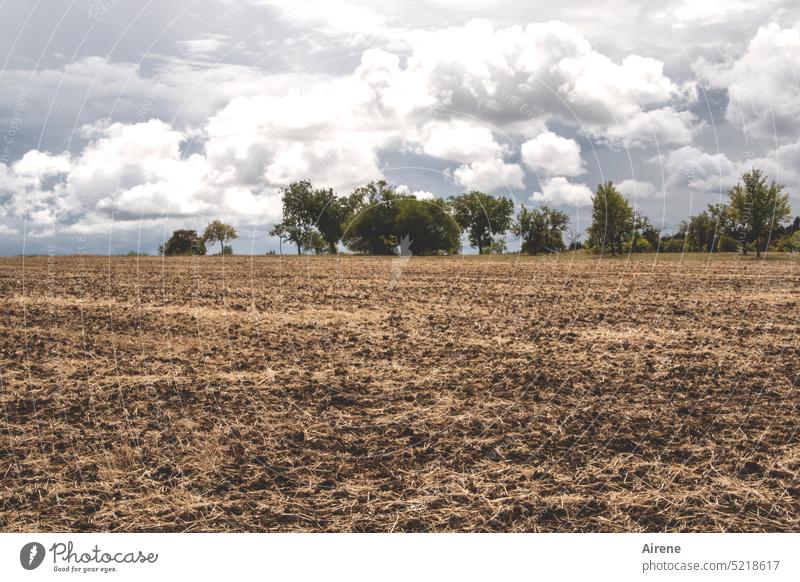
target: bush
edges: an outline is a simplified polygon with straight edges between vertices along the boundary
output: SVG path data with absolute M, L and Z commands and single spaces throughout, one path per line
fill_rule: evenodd
M 790 252 L 795 253 L 800 252 L 800 231 L 797 231 L 792 234 L 781 239 L 778 242 L 776 246 L 778 250 L 786 252 Z
M 717 241 L 716 248 L 718 252 L 737 252 L 739 249 L 739 243 L 734 238 L 727 234 L 722 234 Z
M 505 240 L 501 238 L 497 238 L 491 242 L 488 248 L 483 250 L 485 254 L 503 254 L 507 249 L 507 245 Z
M 623 253 L 627 253 L 632 252 L 636 253 L 649 252 L 653 250 L 651 245 L 648 240 L 642 237 L 639 237 L 636 242 L 635 247 L 632 248 L 632 241 L 623 241 L 622 246 Z
M 684 239 L 668 238 L 670 239 L 662 239 L 662 241 L 659 250 L 660 252 L 673 253 L 680 253 L 684 251 L 686 242 Z

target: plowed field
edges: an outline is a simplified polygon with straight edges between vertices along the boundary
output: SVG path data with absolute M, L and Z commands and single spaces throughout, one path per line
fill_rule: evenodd
M 800 393 L 800 263 L 791 257 L 755 258 L 645 255 L 628 260 L 566 255 L 555 257 L 309 257 L 155 258 L 52 257 L 0 260 L 0 530 L 13 531 L 800 531 Z

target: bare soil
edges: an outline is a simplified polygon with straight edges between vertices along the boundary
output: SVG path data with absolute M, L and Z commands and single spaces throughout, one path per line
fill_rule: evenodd
M 556 257 L 466 257 L 444 258 L 299 257 L 153 258 L 56 257 L 0 259 L 0 531 L 800 531 L 799 363 L 800 262 L 790 256 L 763 261 L 725 256 L 639 256 L 627 261 L 566 254 Z

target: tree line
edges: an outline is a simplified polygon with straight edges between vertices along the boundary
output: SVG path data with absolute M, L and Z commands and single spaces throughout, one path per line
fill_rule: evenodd
M 461 251 L 463 234 L 478 253 L 501 253 L 506 250 L 505 237 L 509 231 L 521 241 L 521 251 L 530 254 L 547 253 L 580 248 L 611 255 L 654 251 L 671 252 L 754 251 L 758 256 L 769 247 L 778 250 L 800 251 L 800 216 L 790 223 L 791 213 L 788 197 L 781 185 L 768 181 L 762 171 L 754 169 L 743 174 L 740 180 L 728 193 L 729 202 L 714 205 L 684 221 L 672 236 L 663 236 L 647 217 L 636 211 L 610 181 L 599 185 L 592 199 L 591 223 L 583 241 L 576 231 L 569 232 L 569 242 L 564 241 L 570 222 L 568 214 L 545 205 L 535 208 L 521 207 L 515 218 L 513 200 L 505 197 L 495 197 L 479 191 L 472 191 L 445 199 L 420 200 L 383 180 L 374 181 L 355 189 L 349 196 L 338 196 L 331 188 L 316 188 L 307 180 L 295 181 L 281 191 L 283 212 L 281 221 L 274 225 L 269 234 L 278 238 L 282 253 L 284 244 L 292 245 L 298 253 L 337 253 L 340 243 L 354 253 L 378 255 L 394 254 L 402 238 L 411 241 L 411 251 L 416 255 L 453 254 Z M 206 254 L 206 243 L 220 244 L 220 254 L 232 253 L 230 244 L 237 236 L 235 227 L 214 219 L 200 236 L 195 230 L 179 230 L 158 250 L 161 255 Z

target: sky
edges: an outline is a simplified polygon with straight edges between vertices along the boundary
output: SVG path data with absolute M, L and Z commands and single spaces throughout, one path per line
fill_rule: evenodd
M 278 249 L 268 230 L 281 217 L 280 189 L 301 178 L 344 195 L 370 180 L 383 179 L 421 198 L 446 197 L 475 189 L 513 198 L 517 206 L 551 205 L 568 212 L 574 232 L 587 229 L 593 190 L 608 179 L 665 234 L 710 203 L 722 201 L 743 171 L 757 166 L 787 188 L 795 215 L 800 212 L 800 4 L 796 0 L 632 1 L 539 3 L 501 0 L 292 0 L 0 0 L 0 255 L 151 252 L 176 228 L 200 228 L 216 217 L 234 224 L 240 232 L 233 249 L 242 255 Z

